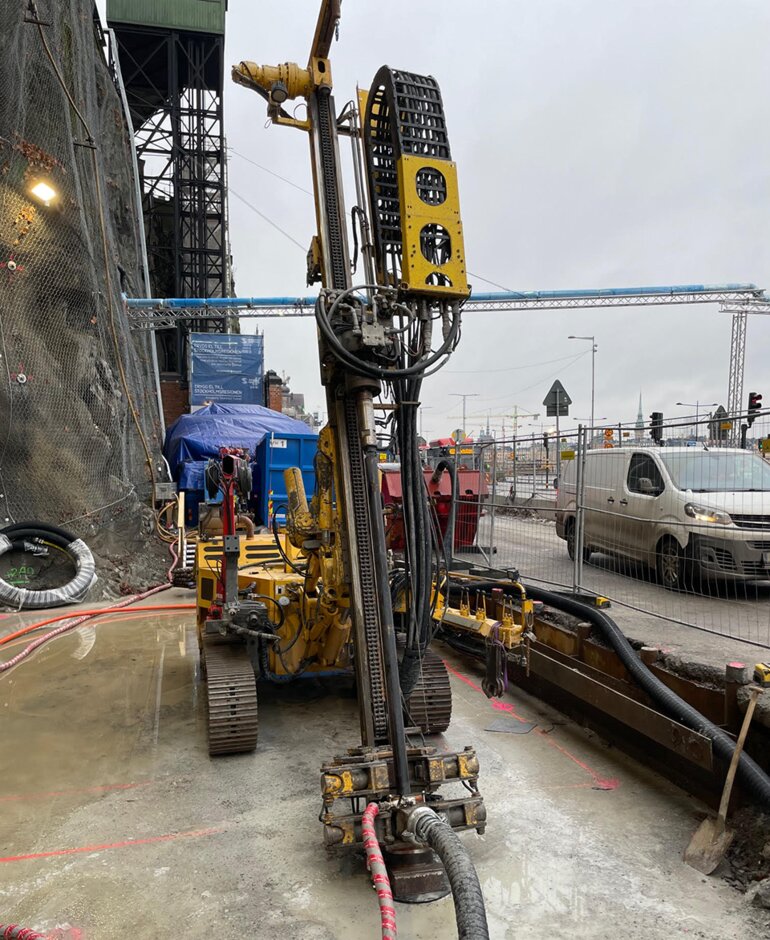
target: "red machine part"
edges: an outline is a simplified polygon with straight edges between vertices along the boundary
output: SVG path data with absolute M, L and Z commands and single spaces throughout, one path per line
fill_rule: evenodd
M 457 478 L 457 508 L 454 538 L 455 551 L 474 546 L 476 538 L 482 503 L 489 493 L 486 474 L 477 470 L 459 468 L 456 472 Z M 386 514 L 386 544 L 389 549 L 400 551 L 404 549 L 403 517 L 402 510 L 403 498 L 400 469 L 393 467 L 381 469 L 382 480 L 381 487 Z M 435 506 L 442 537 L 445 535 L 450 518 L 451 507 L 452 483 L 450 473 L 445 470 L 441 472 L 438 480 L 434 480 L 434 471 L 426 467 L 424 474 L 427 488 Z

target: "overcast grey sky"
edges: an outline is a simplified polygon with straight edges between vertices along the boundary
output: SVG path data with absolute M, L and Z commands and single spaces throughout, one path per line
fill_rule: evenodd
M 331 50 L 338 110 L 353 95 L 357 81 L 366 88 L 381 64 L 434 75 L 441 85 L 454 159 L 457 163 L 469 271 L 516 290 L 751 281 L 770 289 L 770 247 L 767 236 L 770 201 L 770 56 L 770 4 L 765 0 L 495 0 L 424 2 L 417 0 L 343 0 L 340 39 Z M 590 344 L 567 340 L 569 333 L 597 335 L 596 414 L 613 420 L 634 418 L 640 388 L 646 412 L 687 413 L 674 402 L 724 402 L 728 376 L 730 317 L 710 306 L 517 313 L 466 313 L 461 346 L 444 370 L 424 383 L 425 436 L 443 435 L 459 425 L 460 403 L 450 392 L 478 392 L 468 403 L 468 431 L 513 410 L 537 411 L 553 379 L 559 376 L 573 399 L 573 414 L 584 419 L 590 414 Z M 229 0 L 227 61 L 306 62 L 319 0 Z M 304 252 L 231 196 L 230 214 L 237 292 L 242 295 L 306 294 Z M 265 125 L 265 105 L 257 95 L 227 82 L 226 130 L 230 147 L 310 190 L 308 144 L 300 132 Z M 306 247 L 315 228 L 312 198 L 232 154 L 230 189 L 252 203 Z M 314 322 L 310 320 L 264 321 L 267 366 L 287 374 L 313 407 L 322 407 Z M 770 394 L 770 317 L 750 319 L 745 388 Z M 474 278 L 475 290 L 496 289 Z M 581 359 L 546 363 L 583 352 Z

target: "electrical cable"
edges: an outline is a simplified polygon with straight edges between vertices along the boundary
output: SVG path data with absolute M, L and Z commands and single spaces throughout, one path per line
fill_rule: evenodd
M 289 179 L 258 163 L 249 157 L 241 153 L 230 145 L 228 145 L 228 150 L 235 155 L 256 167 L 293 187 L 294 188 L 312 197 L 313 193 Z
M 178 500 L 172 500 L 159 509 L 155 514 L 155 528 L 158 535 L 164 542 L 172 543 L 177 540 L 177 536 L 170 529 L 163 526 L 162 521 L 164 516 L 172 509 L 178 507 Z
M 276 628 L 279 629 L 284 625 L 285 619 L 285 615 L 284 610 L 280 603 L 274 598 L 268 595 L 262 594 L 251 594 L 252 599 L 258 599 L 270 601 L 277 608 L 279 616 L 279 622 Z
M 237 192 L 230 187 L 228 191 L 243 203 L 265 221 L 285 237 L 302 250 L 304 254 L 308 250 L 296 239 L 282 228 L 265 214 L 259 210 Z

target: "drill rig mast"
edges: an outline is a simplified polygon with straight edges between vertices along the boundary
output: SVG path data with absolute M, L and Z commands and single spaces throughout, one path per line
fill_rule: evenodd
M 329 52 L 340 17 L 340 0 L 323 0 L 307 68 L 296 65 L 262 66 L 243 61 L 233 68 L 232 79 L 265 97 L 272 123 L 294 127 L 309 136 L 318 229 L 308 253 L 308 283 L 322 282 L 317 308 L 321 377 L 327 400 L 328 423 L 319 436 L 315 495 L 308 505 L 299 472 L 287 472 L 287 539 L 301 558 L 301 622 L 312 606 L 312 628 L 305 633 L 320 644 L 323 665 L 338 665 L 347 650 L 356 674 L 362 744 L 322 767 L 323 820 L 327 845 L 353 845 L 361 841 L 361 800 L 379 803 L 378 838 L 400 859 L 412 853 L 412 869 L 393 887 L 398 896 L 424 899 L 445 893 L 430 852 L 414 844 L 415 827 L 435 809 L 452 828 L 483 831 L 486 815 L 477 787 L 478 761 L 471 747 L 453 755 L 408 743 L 403 706 L 422 677 L 436 617 L 440 615 L 442 559 L 424 483 L 417 441 L 417 414 L 422 378 L 443 365 L 459 338 L 461 304 L 468 297 L 455 165 L 451 160 L 440 92 L 434 78 L 381 68 L 370 91 L 336 117 Z M 386 394 L 392 399 L 392 430 L 400 456 L 404 496 L 405 554 L 400 567 L 388 561 L 380 488 L 376 399 Z M 339 135 L 352 139 L 358 203 L 352 214 L 358 220 L 367 275 L 365 284 L 352 283 L 339 153 Z M 297 120 L 284 110 L 283 103 L 297 97 L 307 102 L 307 120 Z M 445 801 L 436 790 L 446 781 L 465 784 L 462 798 Z M 337 808 L 350 802 L 349 813 Z

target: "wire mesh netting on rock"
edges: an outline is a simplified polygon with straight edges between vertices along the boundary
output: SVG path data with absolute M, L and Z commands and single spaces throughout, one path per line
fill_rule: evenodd
M 160 451 L 158 414 L 149 335 L 131 334 L 121 299 L 121 290 L 138 296 L 144 292 L 134 197 L 130 143 L 120 101 L 104 56 L 91 2 L 39 0 L 36 8 L 18 0 L 0 0 L 3 28 L 0 36 L 0 420 L 0 522 L 39 519 L 58 524 L 86 537 L 106 529 L 116 530 L 136 517 L 139 504 L 149 502 L 152 467 Z M 42 180 L 57 193 L 46 206 L 30 194 L 32 187 Z

